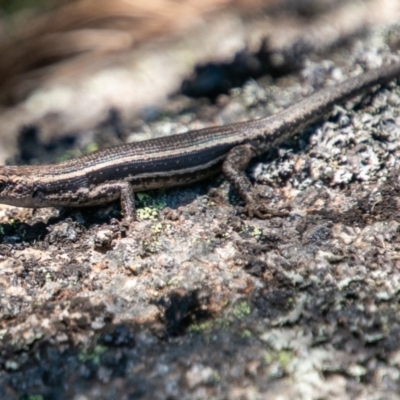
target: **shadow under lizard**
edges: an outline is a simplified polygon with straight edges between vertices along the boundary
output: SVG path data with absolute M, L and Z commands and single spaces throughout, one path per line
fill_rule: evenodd
M 335 104 L 342 103 L 368 89 L 391 80 L 400 75 L 400 62 L 371 70 L 334 86 L 325 88 L 272 116 L 250 121 L 192 131 L 185 133 L 117 146 L 99 151 L 67 161 L 55 164 L 35 166 L 0 166 L 0 203 L 23 207 L 35 208 L 59 206 L 76 207 L 96 205 L 120 199 L 125 220 L 129 222 L 135 219 L 135 207 L 134 192 L 139 191 L 187 184 L 204 179 L 221 170 L 227 179 L 245 202 L 248 215 L 263 218 L 272 214 L 279 214 L 256 200 L 251 183 L 243 172 L 251 159 L 274 148 L 290 137 L 300 132 L 308 125 L 313 123 L 327 115 Z

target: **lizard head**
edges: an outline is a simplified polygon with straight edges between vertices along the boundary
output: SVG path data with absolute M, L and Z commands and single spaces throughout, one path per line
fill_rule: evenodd
M 37 207 L 34 195 L 35 191 L 36 178 L 34 172 L 34 168 L 30 167 L 21 167 L 5 166 L 0 168 L 0 203 L 5 204 L 22 207 Z

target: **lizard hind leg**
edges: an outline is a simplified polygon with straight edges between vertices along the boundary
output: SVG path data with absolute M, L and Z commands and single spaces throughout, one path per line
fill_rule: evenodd
M 249 179 L 245 176 L 244 171 L 250 161 L 255 155 L 250 144 L 244 144 L 235 147 L 230 150 L 225 159 L 222 167 L 223 173 L 226 178 L 238 193 L 245 203 L 245 210 L 250 218 L 255 217 L 262 219 L 278 216 L 287 216 L 289 211 L 273 209 L 262 203 L 256 201 L 253 187 Z

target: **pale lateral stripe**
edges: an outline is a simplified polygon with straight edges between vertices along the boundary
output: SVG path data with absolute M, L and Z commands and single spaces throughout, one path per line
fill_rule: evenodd
M 174 149 L 169 151 L 161 151 L 154 154 L 154 157 L 144 159 L 143 155 L 133 155 L 125 157 L 119 157 L 114 160 L 109 160 L 106 162 L 100 162 L 94 165 L 89 165 L 81 169 L 58 175 L 54 174 L 56 171 L 51 172 L 55 175 L 51 175 L 44 180 L 42 176 L 40 181 L 49 183 L 54 182 L 58 183 L 62 180 L 67 180 L 83 178 L 90 174 L 98 172 L 108 167 L 111 167 L 117 170 L 120 164 L 122 169 L 126 167 L 121 164 L 133 164 L 138 161 L 143 162 L 145 161 L 150 162 L 155 161 L 169 157 L 182 155 L 182 149 Z M 199 150 L 199 146 L 192 146 L 188 148 L 185 148 L 185 154 L 193 152 L 194 153 Z M 187 169 L 190 171 L 205 169 L 207 164 L 202 164 L 194 169 Z M 218 158 L 217 161 L 213 160 L 209 163 L 209 165 L 213 165 L 226 156 L 225 155 Z M 213 148 L 214 146 L 211 142 L 209 146 L 201 148 L 201 152 L 209 148 Z M 227 141 L 221 144 L 228 144 L 237 142 L 237 138 L 234 140 Z M 168 175 L 176 171 L 165 171 L 165 174 Z M 156 172 L 151 172 L 148 174 L 154 176 Z M 54 169 L 62 166 L 56 164 Z M 185 170 L 177 170 L 176 172 L 180 173 Z M 134 176 L 140 176 L 140 174 Z
M 158 178 L 178 176 L 193 172 L 205 170 L 211 167 L 221 161 L 225 158 L 225 156 L 221 156 L 205 164 L 203 164 L 196 167 L 189 168 L 177 170 L 162 171 L 155 173 L 151 173 L 153 172 L 139 174 L 134 176 L 135 177 L 120 179 L 123 180 L 132 181 L 134 186 L 136 180 L 141 180 Z

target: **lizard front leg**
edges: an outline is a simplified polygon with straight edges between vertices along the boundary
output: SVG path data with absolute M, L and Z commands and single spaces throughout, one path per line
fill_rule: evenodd
M 110 202 L 118 198 L 120 199 L 121 208 L 124 219 L 128 224 L 136 219 L 136 211 L 133 187 L 128 181 L 112 181 L 97 185 L 92 188 L 90 188 L 86 196 L 87 205 Z

